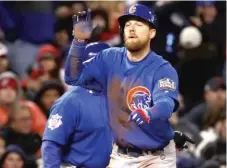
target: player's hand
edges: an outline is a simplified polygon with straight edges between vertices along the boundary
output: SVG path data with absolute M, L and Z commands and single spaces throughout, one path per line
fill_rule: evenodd
M 188 142 L 194 144 L 195 144 L 195 141 L 190 138 L 186 135 L 179 131 L 175 131 L 174 139 L 176 146 L 177 149 L 179 150 L 183 150 L 184 148 L 186 149 L 188 148 L 187 143 Z
M 97 27 L 97 25 L 92 25 L 91 16 L 91 12 L 89 8 L 87 11 L 83 11 L 78 13 L 79 14 L 73 15 L 73 34 L 74 38 L 79 40 L 84 41 L 90 39 L 91 37 L 95 31 Z
M 138 109 L 134 111 L 130 114 L 130 115 L 128 119 L 128 122 L 134 121 L 137 125 L 142 125 L 146 123 L 149 124 L 150 122 L 150 117 L 148 111 L 142 109 Z

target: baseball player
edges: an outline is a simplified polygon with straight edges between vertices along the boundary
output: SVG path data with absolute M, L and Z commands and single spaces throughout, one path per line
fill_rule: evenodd
M 118 19 L 120 25 L 121 33 L 124 39 L 125 47 L 119 48 L 111 48 L 102 51 L 94 58 L 82 63 L 83 57 L 79 54 L 79 50 L 85 46 L 94 29 L 90 22 L 90 15 L 88 10 L 86 20 L 74 23 L 74 37 L 69 54 L 75 57 L 70 61 L 74 63 L 74 79 L 68 80 L 68 84 L 75 85 L 84 85 L 87 81 L 96 80 L 102 87 L 104 93 L 108 96 L 109 114 L 110 123 L 113 133 L 116 147 L 111 156 L 111 163 L 108 167 L 125 168 L 151 167 L 160 168 L 165 167 L 172 168 L 176 168 L 176 151 L 175 144 L 173 140 L 174 136 L 174 132 L 170 125 L 168 119 L 178 106 L 177 95 L 178 97 L 178 75 L 172 66 L 160 56 L 150 50 L 150 41 L 156 36 L 156 18 L 154 13 L 144 5 L 137 4 L 130 7 L 125 14 Z M 66 77 L 69 72 L 66 71 Z
M 46 126 L 43 138 L 42 149 L 43 167 L 48 168 L 95 168 L 104 168 L 108 165 L 112 148 L 112 136 L 108 121 L 108 115 L 105 96 L 99 88 L 99 84 L 94 81 L 90 81 L 82 86 L 75 86 L 64 94 L 61 98 L 56 101 L 51 110 L 51 113 Z M 97 52 L 109 47 L 107 44 L 101 43 L 90 43 L 83 51 L 84 58 L 97 55 Z M 95 50 L 91 48 L 95 47 Z

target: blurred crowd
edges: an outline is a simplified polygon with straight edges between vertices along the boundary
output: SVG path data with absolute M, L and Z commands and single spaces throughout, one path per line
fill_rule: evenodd
M 117 19 L 131 3 L 131 1 L 103 1 L 99 2 L 59 1 L 23 1 L 19 2 L 7 1 L 0 1 L 0 167 L 15 168 L 41 167 L 41 160 L 40 149 L 42 136 L 51 106 L 69 87 L 64 82 L 64 64 L 72 39 L 72 15 L 88 8 L 92 8 L 92 22 L 99 25 L 99 34 L 88 41 L 101 41 L 113 46 L 122 46 L 123 44 L 119 31 Z M 170 120 L 175 130 L 182 131 L 195 140 L 196 144 L 189 144 L 188 150 L 177 152 L 177 168 L 219 168 L 226 165 L 226 68 L 226 1 L 220 1 L 167 1 L 157 0 L 159 1 L 139 2 L 153 8 L 157 15 L 158 23 L 157 36 L 151 45 L 152 49 L 170 62 L 176 69 L 179 75 L 180 89 L 179 101 L 181 106 L 172 116 Z

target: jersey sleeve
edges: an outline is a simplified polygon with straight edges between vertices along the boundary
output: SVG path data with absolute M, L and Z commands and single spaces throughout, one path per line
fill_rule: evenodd
M 73 41 L 70 49 L 68 57 L 66 63 L 65 78 L 65 82 L 70 85 L 82 85 L 88 81 L 90 81 L 94 79 L 103 87 L 105 87 L 107 78 L 108 68 L 105 61 L 107 61 L 103 58 L 105 57 L 105 52 L 100 52 L 97 56 L 85 61 L 84 60 L 82 54 L 82 49 L 84 52 L 84 48 L 81 47 L 83 46 L 78 46 L 78 44 L 74 41 Z M 70 66 L 70 68 L 66 68 Z M 69 74 L 71 73 L 72 75 Z
M 173 99 L 176 103 L 175 107 L 176 106 L 178 106 L 178 100 L 179 88 L 178 79 L 178 75 L 175 69 L 169 64 L 164 64 L 158 69 L 154 76 L 154 80 L 153 97 L 153 102 L 155 102 L 159 100 L 161 98 L 169 97 Z
M 43 163 L 43 167 L 48 168 L 60 168 L 62 156 L 62 146 L 57 144 L 52 141 L 43 141 L 41 148 L 42 159 Z
M 87 43 L 81 43 L 73 41 L 72 42 L 72 43 L 67 57 L 65 63 L 65 72 L 64 79 L 67 84 L 72 85 L 77 82 L 77 74 L 79 71 L 82 65 L 83 64 L 78 64 L 79 62 L 83 62 L 85 56 L 84 55 L 84 51 Z
M 67 143 L 70 136 L 73 132 L 77 126 L 78 121 L 79 113 L 78 109 L 75 103 L 72 103 L 73 101 L 69 99 L 65 99 L 63 102 L 57 101 L 56 102 L 51 109 L 51 112 L 48 120 L 46 126 L 43 137 L 43 141 L 48 140 L 48 141 L 52 141 L 61 145 L 65 145 Z

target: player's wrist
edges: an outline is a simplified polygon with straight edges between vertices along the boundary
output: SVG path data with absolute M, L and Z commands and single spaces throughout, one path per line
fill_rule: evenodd
M 72 42 L 72 47 L 79 47 L 77 46 L 81 47 L 85 47 L 86 46 L 88 42 L 85 40 L 76 39 L 74 38 Z
M 79 42 L 76 40 L 74 38 L 71 44 L 71 46 L 69 50 L 69 54 L 72 56 L 78 57 L 79 58 L 83 56 L 79 54 L 76 53 L 78 53 L 78 49 L 83 48 L 85 48 L 87 44 L 86 42 Z
M 151 120 L 151 117 L 149 111 L 148 111 L 144 109 L 137 109 L 136 111 L 140 114 L 145 121 L 149 124 Z
M 86 41 L 88 40 L 83 40 L 74 38 L 72 44 L 72 45 L 77 46 L 86 46 L 88 42 Z

